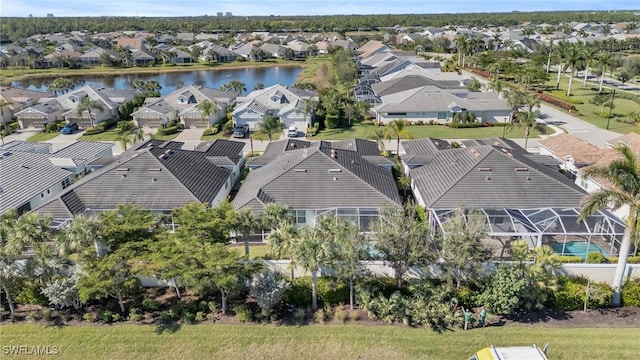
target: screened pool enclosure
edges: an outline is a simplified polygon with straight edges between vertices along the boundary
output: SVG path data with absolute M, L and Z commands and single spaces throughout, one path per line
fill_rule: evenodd
M 501 252 L 495 255 L 504 257 L 511 241 L 518 240 L 524 240 L 532 247 L 538 247 L 544 244 L 551 246 L 558 254 L 584 257 L 591 252 L 599 252 L 606 256 L 617 256 L 625 227 L 622 221 L 607 211 L 599 211 L 583 221 L 578 221 L 579 208 L 551 208 L 517 209 L 510 208 L 490 209 L 483 208 L 475 210 L 486 219 L 485 226 L 489 237 L 502 245 Z M 443 226 L 455 212 L 455 209 L 429 209 L 429 216 L 430 225 L 443 231 Z M 636 246 L 633 251 L 638 251 Z

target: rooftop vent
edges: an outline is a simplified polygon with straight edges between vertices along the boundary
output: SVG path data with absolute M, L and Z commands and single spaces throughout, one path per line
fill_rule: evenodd
M 341 169 L 329 169 L 328 172 L 331 173 L 340 173 L 341 171 Z
M 20 164 L 21 169 L 22 168 L 29 169 L 29 167 L 28 166 L 24 164 Z
M 305 169 L 294 169 L 294 172 L 299 173 L 305 173 L 308 171 Z
M 529 170 L 527 167 L 517 167 L 513 169 L 517 172 L 525 172 Z
M 161 169 L 159 168 L 150 168 L 149 171 L 161 171 Z
M 120 168 L 116 169 L 116 171 L 121 172 L 129 171 L 129 168 Z
M 480 172 L 490 172 L 492 169 L 489 167 L 479 167 L 478 170 Z

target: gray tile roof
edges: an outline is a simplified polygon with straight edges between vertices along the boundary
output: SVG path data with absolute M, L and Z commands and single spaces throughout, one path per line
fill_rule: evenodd
M 60 201 L 70 213 L 76 214 L 89 209 L 98 210 L 115 209 L 120 203 L 132 203 L 147 209 L 158 210 L 170 210 L 194 201 L 208 203 L 212 202 L 231 175 L 231 171 L 217 166 L 209 160 L 203 152 L 172 149 L 168 147 L 154 146 L 154 142 L 149 141 L 143 147 L 126 153 L 116 161 L 91 173 L 65 190 L 62 194 L 37 209 L 38 212 L 56 214 L 60 212 Z
M 0 146 L 0 153 L 8 152 L 20 152 L 41 153 L 48 154 L 51 148 L 51 144 L 47 143 L 37 142 L 24 141 L 20 140 L 13 140 L 1 145 Z
M 265 166 L 251 171 L 233 201 L 234 207 L 239 208 L 247 207 L 257 211 L 262 210 L 265 204 L 271 202 L 279 202 L 287 204 L 292 208 L 303 209 L 314 209 L 338 207 L 378 207 L 386 203 L 401 204 L 398 191 L 391 173 L 367 161 L 356 152 L 337 149 L 332 149 L 328 143 L 318 143 L 312 148 L 286 151 Z
M 444 150 L 437 153 L 435 158 L 423 166 L 411 170 L 410 174 L 427 207 L 432 208 L 453 208 L 461 203 L 470 208 L 525 208 L 548 207 L 579 207 L 584 192 L 562 175 L 523 156 L 518 152 L 486 145 L 474 147 Z
M 457 81 L 447 80 L 449 81 L 438 81 L 419 75 L 409 75 L 407 76 L 373 84 L 371 87 L 377 96 L 383 96 L 416 88 L 426 86 L 433 86 L 442 89 L 462 90 L 466 93 L 466 88 Z
M 49 158 L 49 154 L 44 154 L 24 152 L 3 152 L 0 156 L 0 213 L 4 213 L 7 210 L 21 206 L 26 202 L 46 190 L 51 188 L 55 185 L 72 176 L 72 172 L 61 168 L 54 165 Z
M 205 143 L 203 147 L 198 146 L 198 150 L 203 151 L 207 157 L 226 158 L 232 164 L 237 164 L 242 157 L 242 153 L 245 143 L 241 142 L 221 139 L 217 139 L 209 143 Z
M 52 153 L 50 157 L 63 158 L 67 158 L 87 160 L 92 160 L 96 158 L 96 156 L 110 149 L 115 145 L 113 143 L 85 141 L 77 141 Z

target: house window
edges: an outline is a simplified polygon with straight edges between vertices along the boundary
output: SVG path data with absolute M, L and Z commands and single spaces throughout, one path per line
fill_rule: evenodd
M 304 210 L 292 210 L 292 213 L 294 217 L 295 223 L 295 224 L 299 225 L 306 224 L 306 211 Z
M 584 176 L 581 176 L 580 179 L 580 184 L 579 184 L 584 190 L 588 189 L 588 178 Z
M 448 115 L 448 113 L 446 112 L 438 112 L 438 120 L 446 120 Z
M 386 115 L 390 116 L 406 116 L 406 112 L 391 112 Z

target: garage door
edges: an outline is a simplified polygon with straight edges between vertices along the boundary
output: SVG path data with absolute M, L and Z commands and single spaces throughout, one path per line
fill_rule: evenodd
M 136 119 L 137 127 L 142 128 L 160 128 L 161 126 L 161 119 Z
M 21 126 L 23 129 L 30 128 L 40 129 L 44 129 L 44 120 L 42 119 L 19 119 Z
M 203 129 L 208 127 L 207 121 L 206 120 L 198 119 L 186 119 L 184 120 L 185 126 L 185 128 L 203 128 Z

